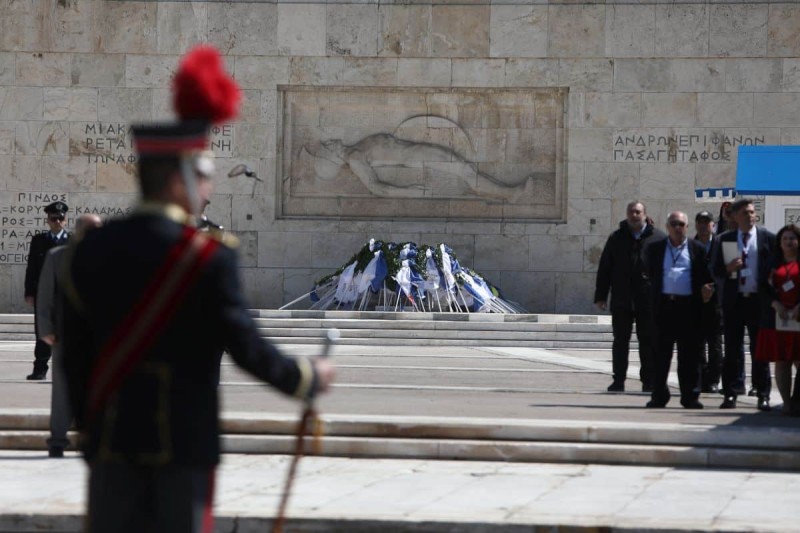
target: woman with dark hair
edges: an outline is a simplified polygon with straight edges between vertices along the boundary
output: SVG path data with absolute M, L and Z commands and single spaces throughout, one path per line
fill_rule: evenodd
M 794 393 L 792 393 L 792 367 L 800 365 L 800 266 L 798 259 L 798 248 L 800 244 L 800 228 L 792 224 L 783 227 L 778 233 L 776 239 L 779 244 L 777 254 L 769 268 L 767 279 L 760 280 L 759 290 L 765 310 L 762 314 L 762 327 L 759 331 L 756 350 L 756 360 L 775 363 L 775 375 L 776 383 L 783 401 L 783 411 L 795 415 L 800 415 L 800 383 L 795 375 Z
M 718 220 L 716 226 L 716 233 L 719 234 L 737 228 L 734 226 L 732 226 L 733 220 L 731 217 L 731 208 L 732 202 L 726 201 L 721 204 L 720 209 Z

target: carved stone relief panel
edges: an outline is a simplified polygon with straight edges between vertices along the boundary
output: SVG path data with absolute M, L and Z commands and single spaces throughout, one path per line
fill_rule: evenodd
M 277 171 L 280 181 L 276 201 L 278 218 L 388 219 L 386 218 L 559 221 L 564 219 L 566 186 L 566 88 L 373 88 L 280 86 Z

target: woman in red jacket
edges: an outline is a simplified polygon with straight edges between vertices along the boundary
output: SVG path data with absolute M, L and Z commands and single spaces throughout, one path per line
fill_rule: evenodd
M 768 277 L 760 283 L 760 292 L 765 304 L 769 304 L 772 309 L 762 314 L 763 327 L 759 331 L 756 350 L 756 358 L 761 361 L 775 362 L 775 378 L 784 406 L 784 412 L 800 416 L 800 384 L 795 376 L 794 394 L 792 394 L 792 367 L 800 366 L 800 265 L 798 258 L 798 249 L 800 242 L 800 228 L 794 225 L 787 225 L 778 232 L 776 239 L 779 244 L 779 250 L 769 271 Z

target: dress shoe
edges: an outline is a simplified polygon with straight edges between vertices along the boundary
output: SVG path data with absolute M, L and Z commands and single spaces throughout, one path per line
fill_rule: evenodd
M 40 372 L 34 371 L 34 372 L 26 377 L 27 380 L 45 380 L 46 374 L 46 372 Z
M 643 383 L 642 386 L 642 392 L 651 393 L 653 392 L 653 385 L 648 383 Z
M 753 387 L 751 387 L 748 391 L 747 395 L 750 397 L 754 397 L 757 396 L 757 392 L 755 388 Z
M 736 408 L 737 402 L 736 397 L 732 396 L 725 396 L 725 398 L 721 405 L 720 404 L 720 409 L 734 409 Z
M 702 390 L 703 393 L 717 393 L 719 392 L 719 388 L 717 384 L 710 384 L 703 387 Z
M 682 406 L 686 409 L 703 409 L 704 405 L 700 402 L 697 400 L 692 400 L 694 401 L 689 401 L 685 403 L 682 402 Z
M 608 386 L 607 391 L 610 392 L 624 392 L 625 390 L 624 382 L 614 380 L 612 384 Z
M 64 456 L 64 448 L 59 446 L 51 446 L 48 450 L 48 456 L 51 458 L 63 458 Z
M 668 402 L 662 401 L 651 400 L 646 404 L 646 408 L 665 408 Z
M 771 411 L 771 408 L 768 397 L 760 397 L 758 400 L 758 407 L 757 405 L 758 410 L 766 412 Z

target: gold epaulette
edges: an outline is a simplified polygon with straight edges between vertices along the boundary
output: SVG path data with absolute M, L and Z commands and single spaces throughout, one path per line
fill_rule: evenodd
M 210 229 L 208 232 L 209 236 L 227 247 L 232 249 L 236 249 L 240 246 L 240 242 L 239 238 L 232 234 L 223 230 L 218 230 Z

